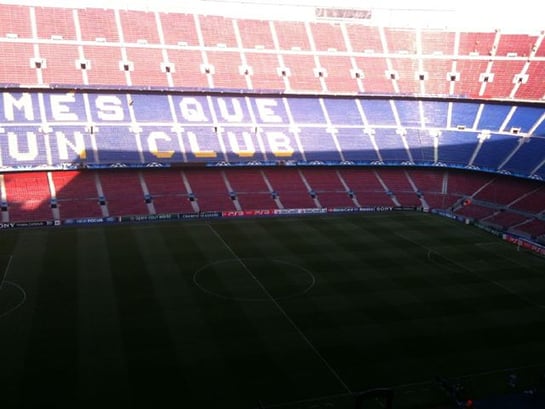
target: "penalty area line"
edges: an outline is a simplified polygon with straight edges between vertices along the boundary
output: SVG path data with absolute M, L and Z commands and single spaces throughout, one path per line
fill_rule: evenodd
M 265 295 L 275 306 L 304 341 L 321 361 L 329 371 L 345 390 L 350 394 L 352 394 L 351 390 L 336 371 L 329 363 L 314 345 L 282 307 L 278 302 L 244 262 L 235 252 L 225 240 L 214 228 L 211 224 L 207 223 L 210 230 L 240 264 L 244 270 L 245 270 L 261 289 Z
M 451 258 L 446 256 L 439 251 L 433 249 L 421 244 L 416 241 L 412 239 L 399 234 L 395 233 L 399 237 L 412 243 L 419 247 L 428 251 L 428 257 L 431 252 L 436 253 L 460 269 L 466 272 L 475 276 L 484 281 L 492 284 L 530 305 L 541 309 L 545 309 L 545 305 L 535 302 L 527 297 L 518 293 L 514 290 L 496 280 L 490 279 L 469 268 L 464 266 Z
M 5 281 L 5 277 L 6 277 L 10 267 L 13 257 L 14 256 L 10 255 L 7 263 L 6 266 L 3 271 L 0 272 L 0 288 L 1 290 L 3 286 Z

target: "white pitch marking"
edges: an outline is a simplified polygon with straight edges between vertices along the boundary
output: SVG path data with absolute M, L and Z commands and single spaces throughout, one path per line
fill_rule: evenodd
M 427 247 L 411 239 L 397 233 L 393 233 L 396 235 L 428 251 L 428 255 L 430 251 L 438 254 L 446 260 L 457 266 L 459 268 L 483 280 L 493 284 L 498 287 L 511 294 L 530 305 L 543 309 L 545 309 L 545 305 L 537 303 L 526 297 L 520 294 L 503 284 L 495 280 L 488 279 L 479 273 L 464 266 L 444 255 L 440 252 Z
M 10 255 L 8 261 L 8 262 L 1 276 L 0 277 L 0 290 L 1 290 L 5 281 L 5 278 L 9 269 L 13 257 L 14 256 Z
M 208 227 L 213 233 L 223 244 L 246 271 L 262 290 L 265 294 L 297 332 L 313 351 L 347 392 L 351 394 L 351 390 L 334 369 L 301 330 L 280 305 L 278 302 L 270 293 L 249 268 L 234 251 L 218 232 L 207 222 Z

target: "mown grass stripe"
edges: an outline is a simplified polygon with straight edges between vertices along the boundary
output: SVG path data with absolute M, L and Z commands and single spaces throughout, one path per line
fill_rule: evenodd
M 43 259 L 39 265 L 36 280 L 36 286 L 28 292 L 34 303 L 28 347 L 25 354 L 23 381 L 22 379 L 24 405 L 30 407 L 56 406 L 59 398 L 58 391 L 59 385 L 63 385 L 63 398 L 67 401 L 75 401 L 77 394 L 77 272 L 77 230 L 51 231 L 41 233 Z M 40 255 L 40 247 L 35 247 L 36 252 Z
M 78 366 L 77 382 L 78 404 L 82 406 L 98 406 L 107 399 L 113 406 L 122 405 L 131 400 L 131 393 L 128 381 L 128 370 L 126 363 L 116 295 L 109 258 L 109 250 L 107 244 L 107 231 L 103 226 L 77 230 L 77 264 L 74 272 L 77 276 L 77 292 Z M 115 383 L 110 381 L 116 379 Z
M 128 380 L 131 390 L 131 402 L 140 406 L 167 406 L 172 402 L 179 398 L 179 380 L 183 372 L 176 359 L 175 348 L 149 276 L 155 272 L 149 270 L 139 251 L 135 235 L 143 234 L 137 228 L 109 229 L 106 241 L 119 318 L 120 331 L 123 343 L 123 355 L 128 371 Z

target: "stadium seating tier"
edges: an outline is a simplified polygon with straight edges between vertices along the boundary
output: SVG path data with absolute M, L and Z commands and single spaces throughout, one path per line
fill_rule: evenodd
M 385 27 L 346 21 L 273 21 L 171 12 L 1 5 L 0 82 L 6 86 L 0 101 L 0 161 L 7 173 L 2 173 L 4 220 L 30 220 L 216 210 L 236 210 L 252 208 L 397 205 L 450 208 L 460 214 L 538 235 L 544 233 L 538 215 L 545 210 L 531 199 L 540 200 L 542 187 L 529 180 L 545 178 L 545 112 L 540 103 L 545 95 L 541 78 L 545 70 L 543 34 L 435 30 Z M 207 164 L 392 165 L 411 166 L 405 170 L 390 168 L 362 169 L 258 167 L 255 171 L 177 170 L 176 164 Z M 174 170 L 142 171 L 59 171 L 63 168 L 150 165 L 174 165 Z M 445 166 L 519 175 L 527 181 L 500 182 L 493 173 L 475 174 L 466 182 L 456 171 L 436 168 Z M 457 207 L 465 196 L 477 201 L 468 206 Z M 19 172 L 46 167 L 49 172 Z M 434 167 L 428 170 L 414 169 L 414 164 Z

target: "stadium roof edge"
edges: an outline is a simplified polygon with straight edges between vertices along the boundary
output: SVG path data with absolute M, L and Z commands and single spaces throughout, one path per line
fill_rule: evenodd
M 169 0 L 102 0 L 48 0 L 46 6 L 42 0 L 0 0 L 0 4 L 8 4 L 41 7 L 94 8 L 191 13 L 239 18 L 309 21 L 325 20 L 316 16 L 316 8 L 328 8 L 362 10 L 371 10 L 370 18 L 362 19 L 346 19 L 354 23 L 359 21 L 366 24 L 406 28 L 423 28 L 448 30 L 495 31 L 536 34 L 545 28 L 541 15 L 529 0 L 518 0 L 516 6 L 504 7 L 491 0 L 461 0 L 443 5 L 434 0 L 414 0 L 409 3 L 402 0 L 298 0 L 297 5 L 291 0 L 185 0 L 181 2 L 173 2 Z M 326 19 L 333 22 L 340 19 Z

